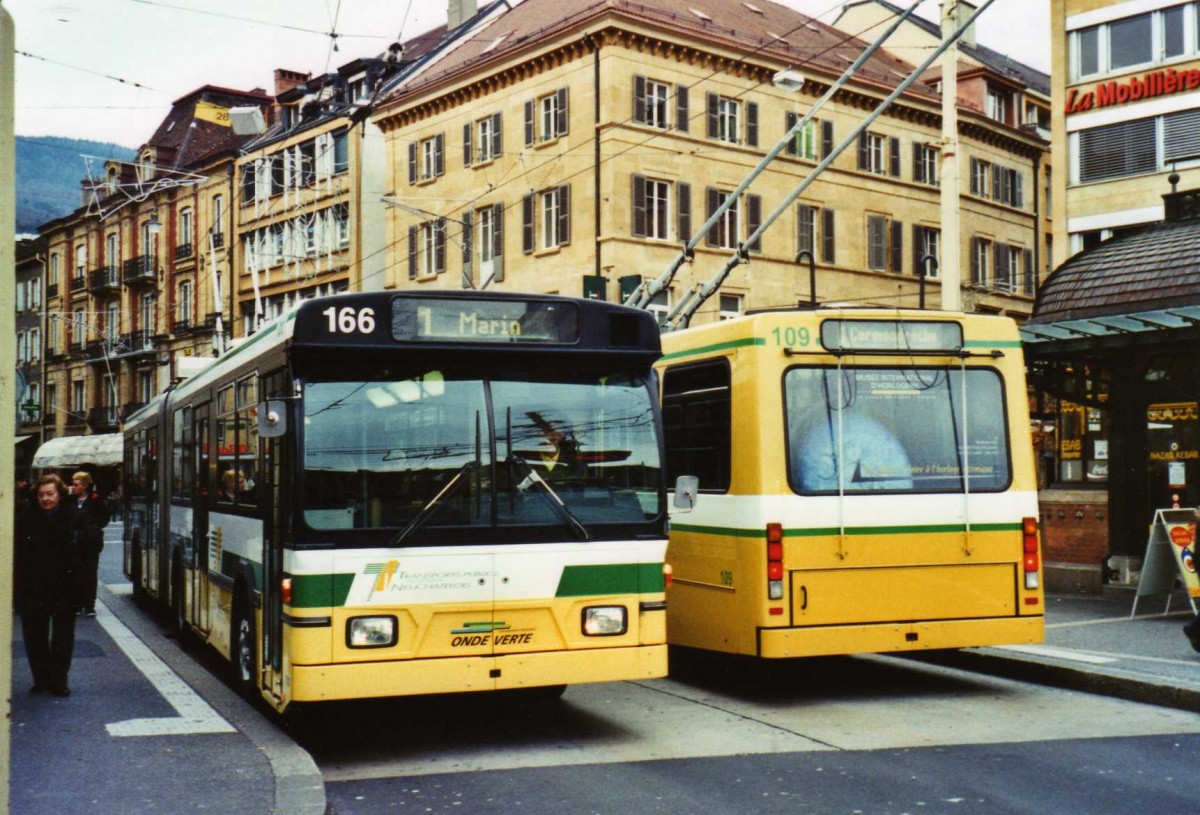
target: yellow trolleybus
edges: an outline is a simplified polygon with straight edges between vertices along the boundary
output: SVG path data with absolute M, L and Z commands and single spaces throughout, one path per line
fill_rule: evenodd
M 695 476 L 700 484 L 693 509 L 672 516 L 668 557 L 674 576 L 668 588 L 668 638 L 672 644 L 771 658 L 1042 642 L 1043 618 L 1036 484 L 1021 347 L 1015 323 L 1002 317 L 877 309 L 822 308 L 770 311 L 665 335 L 660 369 L 668 477 Z
M 662 351 L 652 316 L 619 306 L 565 298 L 462 292 L 420 294 L 388 292 L 308 300 L 137 412 L 126 423 L 126 566 L 137 597 L 170 609 L 182 637 L 209 643 L 228 660 L 238 688 L 282 710 L 293 702 L 542 686 L 553 692 L 568 683 L 659 677 L 666 673 L 664 578 L 665 513 L 660 424 L 652 365 Z

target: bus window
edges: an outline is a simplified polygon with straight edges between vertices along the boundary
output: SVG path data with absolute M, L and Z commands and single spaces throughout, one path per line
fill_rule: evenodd
M 663 376 L 663 416 L 667 455 L 667 480 L 670 485 L 681 475 L 698 476 L 701 491 L 725 492 L 730 488 L 731 449 L 730 367 L 726 360 L 721 359 L 668 369 Z
M 878 490 L 920 493 L 1005 490 L 1011 480 L 1003 387 L 998 371 L 972 368 L 964 372 L 942 368 L 842 368 L 792 368 L 785 375 L 789 477 L 793 489 L 801 493 L 864 493 Z M 961 476 L 967 466 L 968 484 Z

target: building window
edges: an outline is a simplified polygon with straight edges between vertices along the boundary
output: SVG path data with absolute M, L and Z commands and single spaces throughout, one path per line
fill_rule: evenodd
M 502 131 L 501 114 L 498 112 L 475 123 L 475 160 L 479 162 L 486 162 L 498 158 L 502 153 Z
M 567 231 L 563 224 L 563 216 L 567 209 L 567 204 L 561 187 L 540 193 L 541 205 L 542 228 L 541 232 L 542 236 L 541 246 L 545 249 L 556 247 L 567 242 Z
M 1157 151 L 1157 130 L 1155 117 L 1139 120 L 1117 123 L 1078 132 L 1078 151 L 1071 151 L 1078 155 L 1078 180 L 1082 183 L 1139 174 L 1155 172 L 1158 168 Z
M 76 380 L 72 382 L 71 405 L 71 410 L 76 416 L 81 418 L 86 416 L 85 383 L 83 380 Z
M 1195 3 L 1185 3 L 1070 32 L 1069 39 L 1071 81 L 1200 53 L 1200 39 L 1196 35 L 1199 15 Z
M 877 133 L 863 132 L 859 137 L 858 169 L 867 172 L 878 174 L 883 174 L 887 173 L 886 145 L 885 137 Z
M 991 163 L 975 158 L 971 158 L 970 162 L 971 170 L 971 183 L 970 188 L 971 194 L 981 197 L 988 197 L 990 188 Z
M 141 371 L 138 375 L 138 401 L 143 404 L 149 402 L 154 396 L 153 377 L 151 371 Z
M 671 183 L 666 181 L 650 179 L 635 175 L 633 179 L 633 236 L 668 241 L 670 220 L 670 197 Z
M 913 156 L 914 160 L 913 171 L 913 180 L 917 183 L 922 183 L 936 186 L 939 182 L 938 175 L 938 165 L 939 153 L 938 148 L 919 143 L 914 143 Z
M 1012 124 L 1012 115 L 1014 111 L 1013 94 L 1005 89 L 989 86 L 987 89 L 985 114 L 992 120 L 1006 124 Z
M 176 241 L 177 248 L 185 246 L 190 248 L 193 243 L 193 234 L 194 224 L 193 211 L 189 208 L 180 211 L 178 233 Z
M 189 281 L 185 281 L 180 284 L 177 314 L 177 321 L 184 326 L 191 325 L 193 310 L 193 284 Z
M 434 221 L 429 221 L 409 228 L 409 278 L 428 277 L 445 272 L 446 256 L 446 219 L 440 218 Z
M 105 261 L 105 265 L 110 268 L 117 268 L 120 264 L 119 237 L 119 233 L 111 233 L 106 236 Z
M 80 244 L 75 247 L 75 262 L 74 279 L 81 279 L 85 277 L 86 273 L 87 255 L 86 244 Z
M 806 251 L 810 253 L 809 258 L 815 263 L 817 255 L 817 208 L 806 204 L 800 204 L 797 208 L 797 254 Z
M 733 144 L 739 144 L 741 104 L 740 100 L 715 94 L 709 94 L 709 137 Z
M 669 125 L 669 103 L 671 91 L 671 86 L 663 82 L 637 77 L 635 81 L 635 86 L 639 83 L 644 83 L 644 88 L 639 86 L 635 88 L 635 99 L 642 100 L 639 106 L 635 101 L 635 121 L 656 128 L 667 129 Z
M 985 287 L 990 286 L 991 274 L 992 241 L 978 237 L 972 237 L 972 245 L 971 264 L 972 284 Z
M 223 246 L 224 202 L 223 195 L 218 194 L 213 196 L 212 201 L 212 219 L 211 234 L 214 239 L 214 247 L 219 248 Z
M 913 226 L 913 274 L 920 277 L 923 273 L 925 277 L 935 279 L 940 276 L 940 229 L 918 225 Z M 932 262 L 926 259 L 931 258 Z
M 525 103 L 525 146 L 531 146 L 536 143 L 550 141 L 568 134 L 568 89 L 564 87 L 553 93 Z
M 47 274 L 47 285 L 52 286 L 57 286 L 59 282 L 59 275 L 60 255 L 57 253 L 51 253 L 49 259 L 49 268 Z
M 672 303 L 669 289 L 664 289 L 652 297 L 650 301 L 646 306 L 646 310 L 653 315 L 656 321 L 659 325 L 663 324 L 669 314 L 672 307 Z
M 1108 24 L 1109 40 L 1110 70 L 1114 71 L 1136 65 L 1146 64 L 1153 61 L 1152 36 L 1152 14 L 1143 14 Z
M 817 160 L 819 143 L 818 121 L 811 118 L 801 129 L 797 131 L 788 143 L 786 150 L 787 154 L 810 160 Z M 791 132 L 801 118 L 798 114 L 790 111 L 785 114 L 785 124 L 787 132 Z
M 735 198 L 732 203 L 721 215 L 706 235 L 706 242 L 709 247 L 730 249 L 737 248 L 740 234 L 739 230 L 740 202 Z M 724 203 L 730 199 L 731 193 L 713 188 L 707 188 L 707 218 L 711 218 Z
M 410 143 L 409 160 L 409 180 L 410 184 L 433 179 L 444 173 L 444 134 L 438 134 L 433 137 Z
M 741 316 L 742 312 L 743 297 L 740 295 L 735 295 L 721 294 L 719 298 L 719 307 L 718 320 L 723 321 L 730 320 Z

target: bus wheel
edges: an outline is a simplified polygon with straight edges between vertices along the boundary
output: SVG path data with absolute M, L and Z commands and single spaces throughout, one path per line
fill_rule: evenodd
M 236 601 L 231 636 L 231 656 L 232 680 L 235 690 L 247 700 L 255 701 L 258 695 L 255 678 L 257 667 L 257 643 L 253 613 L 249 603 L 240 596 Z

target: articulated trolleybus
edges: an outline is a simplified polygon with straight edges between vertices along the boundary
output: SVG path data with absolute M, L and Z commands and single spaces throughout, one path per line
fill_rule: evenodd
M 660 368 L 668 477 L 697 476 L 699 492 L 690 513 L 672 515 L 668 558 L 674 575 L 668 590 L 668 637 L 672 644 L 771 658 L 948 648 L 1043 641 L 1043 615 L 1036 484 L 1021 347 L 1015 323 L 1002 317 L 878 309 L 824 308 L 767 312 L 666 335 Z
M 229 659 L 238 689 L 281 710 L 294 702 L 495 689 L 542 688 L 552 694 L 565 685 L 666 675 L 664 578 L 665 492 L 653 363 L 661 353 L 658 329 L 651 315 L 619 306 L 568 298 L 472 292 L 412 293 L 386 292 L 308 300 L 140 410 L 126 423 L 126 566 L 138 598 L 169 608 L 183 638 L 203 640 Z

